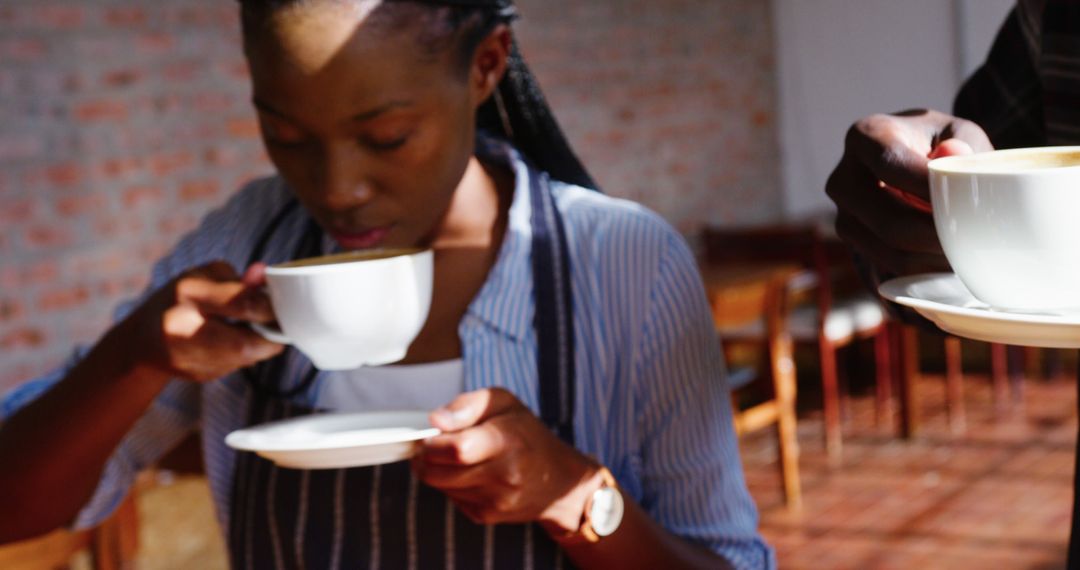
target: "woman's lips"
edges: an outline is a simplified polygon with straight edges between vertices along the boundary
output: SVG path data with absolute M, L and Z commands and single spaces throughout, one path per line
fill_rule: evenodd
M 331 232 L 332 238 L 345 249 L 364 249 L 376 247 L 386 236 L 390 232 L 391 226 L 372 229 L 361 232 L 353 232 L 349 233 L 339 232 Z

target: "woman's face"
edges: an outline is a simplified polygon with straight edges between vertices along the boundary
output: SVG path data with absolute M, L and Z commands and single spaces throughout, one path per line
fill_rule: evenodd
M 279 9 L 262 20 L 245 25 L 245 49 L 251 69 L 254 100 L 268 154 L 275 166 L 316 221 L 345 248 L 406 247 L 422 244 L 433 237 L 474 150 L 475 110 L 485 95 L 463 74 L 453 46 L 433 54 L 419 41 L 419 23 L 394 28 L 385 24 L 379 3 L 315 1 Z

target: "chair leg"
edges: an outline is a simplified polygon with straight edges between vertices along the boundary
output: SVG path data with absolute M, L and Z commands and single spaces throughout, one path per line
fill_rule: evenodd
M 825 447 L 829 462 L 834 465 L 840 464 L 842 456 L 842 430 L 840 420 L 840 408 L 836 357 L 835 348 L 822 338 L 819 342 L 820 363 L 822 383 Z
M 892 394 L 893 380 L 894 380 L 890 330 L 886 324 L 874 337 L 875 365 L 876 382 L 875 389 L 875 421 L 877 426 L 892 425 L 893 419 Z
M 900 386 L 900 431 L 903 438 L 910 439 L 919 432 L 920 422 L 917 406 L 918 402 L 919 355 L 917 330 L 911 326 L 897 324 L 897 333 L 896 337 L 897 347 L 898 375 Z
M 966 416 L 963 392 L 963 383 L 961 341 L 956 337 L 948 336 L 945 341 L 946 381 L 946 409 L 950 430 L 955 434 L 963 433 L 966 428 Z
M 796 402 L 797 385 L 791 340 L 785 337 L 773 343 L 772 368 L 773 387 L 778 409 L 777 424 L 780 459 L 780 468 L 786 504 L 790 511 L 800 511 L 802 505 L 799 469 L 799 447 L 797 437 Z
M 91 545 L 91 552 L 96 570 L 124 570 L 134 567 L 138 543 L 138 514 L 134 489 L 122 503 L 113 515 L 93 531 L 93 537 Z
M 1026 374 L 1026 356 L 1024 347 L 1016 346 L 1007 346 L 1009 380 L 1011 396 L 1011 405 L 1018 407 L 1022 406 L 1024 399 L 1024 381 Z
M 1065 368 L 1062 356 L 1062 351 L 1058 349 L 1043 349 L 1042 353 L 1043 369 L 1042 373 L 1045 379 L 1055 381 L 1059 381 L 1063 380 Z
M 995 411 L 1000 414 L 1008 410 L 1009 375 L 1008 368 L 1008 359 L 1006 345 L 994 343 L 991 346 L 991 372 L 993 396 L 993 403 Z

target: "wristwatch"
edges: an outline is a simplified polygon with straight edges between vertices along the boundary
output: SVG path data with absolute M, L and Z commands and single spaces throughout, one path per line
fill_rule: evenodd
M 592 493 L 586 502 L 580 527 L 576 533 L 570 534 L 564 542 L 573 543 L 595 543 L 615 532 L 621 523 L 625 508 L 624 501 L 613 474 L 606 467 L 602 467 L 598 473 L 601 478 L 601 486 Z

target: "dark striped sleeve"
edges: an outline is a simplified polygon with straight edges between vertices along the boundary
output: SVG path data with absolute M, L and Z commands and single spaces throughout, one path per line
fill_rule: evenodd
M 1043 91 L 1038 69 L 1040 38 L 1039 21 L 1042 15 L 1034 13 L 1033 3 L 1023 3 L 1012 11 L 996 37 L 986 61 L 963 85 L 954 102 L 954 115 L 976 122 L 984 129 L 996 148 L 1009 148 L 1025 146 L 1037 146 L 1047 144 L 1043 108 Z

